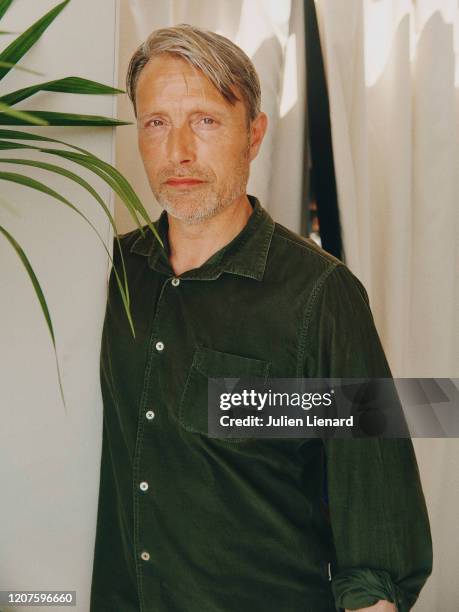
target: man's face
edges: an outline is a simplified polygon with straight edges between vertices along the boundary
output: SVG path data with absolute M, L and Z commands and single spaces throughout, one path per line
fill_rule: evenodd
M 247 125 L 245 105 L 240 101 L 231 106 L 205 76 L 186 61 L 173 55 L 163 54 L 150 59 L 141 71 L 136 90 L 139 149 L 152 191 L 160 205 L 171 215 L 188 223 L 194 223 L 214 216 L 245 194 L 249 173 L 250 162 L 258 151 L 261 141 L 251 146 L 250 130 Z

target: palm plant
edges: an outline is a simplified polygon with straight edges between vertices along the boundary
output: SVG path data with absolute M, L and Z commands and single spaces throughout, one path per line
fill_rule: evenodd
M 70 161 L 100 177 L 122 200 L 143 236 L 142 219 L 162 244 L 149 216 L 142 203 L 127 180 L 111 165 L 84 149 L 59 140 L 21 130 L 0 128 L 0 150 L 31 150 Z M 33 125 L 66 126 L 90 126 L 94 127 L 127 125 L 123 121 L 101 116 L 31 110 L 25 112 L 12 107 L 40 91 L 80 94 L 109 95 L 124 93 L 124 91 L 88 79 L 72 76 L 38 84 L 0 95 L 0 126 L 29 126 Z M 30 166 L 63 176 L 85 188 L 103 209 L 113 229 L 120 255 L 122 271 L 122 280 L 115 267 L 113 269 L 132 333 L 135 338 L 135 331 L 130 309 L 130 300 L 125 266 L 119 238 L 112 214 L 99 194 L 90 183 L 77 174 L 57 164 L 39 160 L 8 157 L 1 157 L 0 164 Z M 31 71 L 17 64 L 71 0 L 64 0 L 24 31 L 0 53 L 0 81 L 13 69 Z M 24 251 L 20 245 L 4 226 L 0 225 L 0 233 L 6 238 L 21 260 L 31 281 L 45 318 L 54 349 L 60 392 L 65 407 L 65 402 L 58 362 L 54 331 L 48 307 L 37 277 Z M 49 185 L 24 174 L 1 169 L 0 179 L 22 185 L 46 194 L 83 217 L 97 235 L 113 264 L 111 253 L 93 223 L 73 204 Z M 2 18 L 14 0 L 0 0 L 0 19 Z M 0 30 L 0 35 L 11 34 Z

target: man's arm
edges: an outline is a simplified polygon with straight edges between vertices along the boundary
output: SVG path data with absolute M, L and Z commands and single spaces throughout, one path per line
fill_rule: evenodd
M 326 464 L 330 518 L 338 567 L 332 567 L 332 588 L 337 608 L 352 610 L 386 610 L 389 601 L 401 612 L 410 610 L 432 569 L 432 547 L 429 522 L 413 446 L 410 438 L 374 438 L 323 439 Z M 390 378 L 391 373 L 376 331 L 366 292 L 361 283 L 345 266 L 338 265 L 320 280 L 307 307 L 302 341 L 304 348 L 301 366 L 305 377 L 318 378 Z

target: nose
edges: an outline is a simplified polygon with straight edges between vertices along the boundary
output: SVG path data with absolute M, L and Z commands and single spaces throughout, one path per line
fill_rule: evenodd
M 189 125 L 185 122 L 182 126 L 171 126 L 168 136 L 167 149 L 168 158 L 172 162 L 178 164 L 184 164 L 195 161 L 194 135 Z

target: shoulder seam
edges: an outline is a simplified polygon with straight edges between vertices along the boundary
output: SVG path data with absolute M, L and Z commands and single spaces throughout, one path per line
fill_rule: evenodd
M 290 243 L 296 245 L 300 249 L 304 250 L 308 252 L 316 255 L 328 263 L 334 264 L 335 266 L 339 265 L 339 264 L 318 251 L 314 250 L 307 242 L 303 242 L 300 240 L 293 240 L 290 238 L 279 233 L 273 232 L 273 236 Z M 330 258 L 334 258 L 334 256 L 330 254 Z
M 301 379 L 304 375 L 302 370 L 302 366 L 311 317 L 315 304 L 327 278 L 338 268 L 346 266 L 341 262 L 329 262 L 330 266 L 326 269 L 317 280 L 306 303 L 305 313 L 302 326 L 300 331 L 299 340 L 297 362 L 297 377 Z

